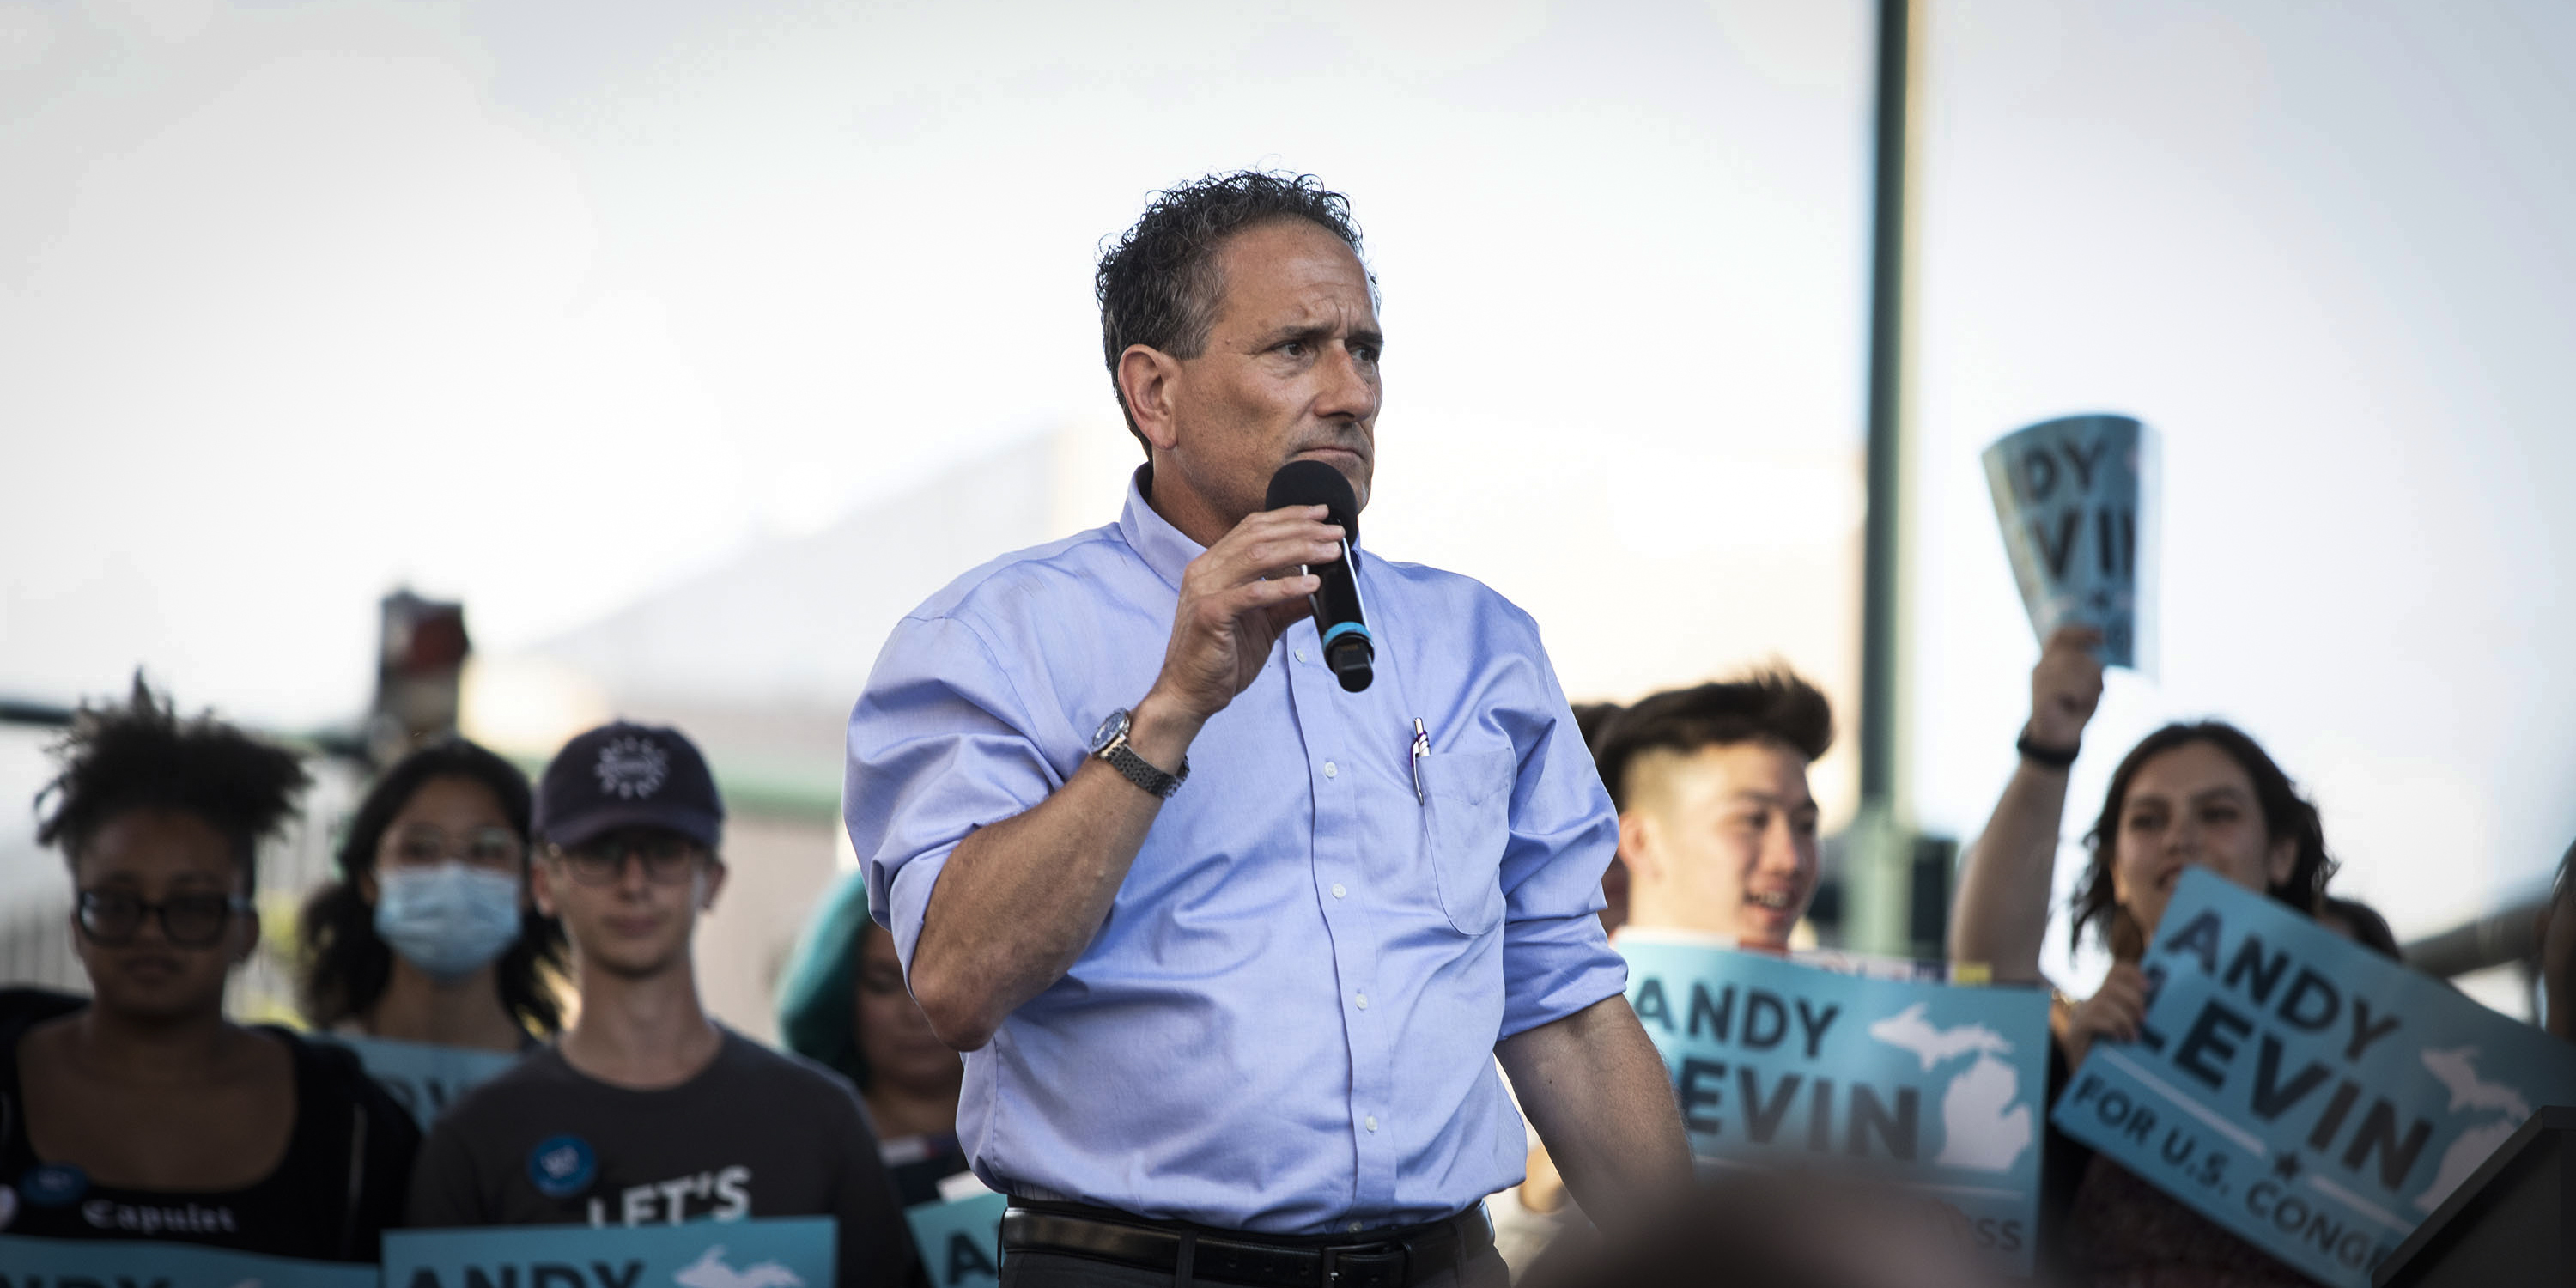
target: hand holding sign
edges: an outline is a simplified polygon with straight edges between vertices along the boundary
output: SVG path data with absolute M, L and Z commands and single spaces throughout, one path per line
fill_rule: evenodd
M 2344 939 L 2280 904 L 2198 867 L 2183 872 L 2143 964 L 2159 980 L 2133 1043 L 2098 1041 L 2052 1112 L 2059 1128 L 2249 1242 L 2327 1285 L 2368 1288 L 2373 1268 L 2538 1105 L 2576 1089 L 2576 1051 Z
M 2132 961 L 2116 962 L 2095 995 L 2075 1005 L 2068 1017 L 2065 1041 L 2069 1062 L 2079 1064 L 2095 1039 L 2105 1038 L 2125 1042 L 2135 1040 L 2148 1005 L 2147 981 L 2139 966 Z
M 2033 741 L 2046 748 L 2063 749 L 2078 747 L 2103 692 L 2103 664 L 2095 655 L 2105 642 L 2101 631 L 2085 626 L 2063 626 L 2045 638 L 2042 654 L 2032 673 L 2032 711 L 2027 732 Z
M 2035 632 L 2045 642 L 2068 624 L 2099 630 L 2101 662 L 2152 672 L 2156 537 L 2154 437 L 2138 420 L 2116 415 L 2084 415 L 2043 422 L 1999 439 L 1982 457 L 2007 551 Z

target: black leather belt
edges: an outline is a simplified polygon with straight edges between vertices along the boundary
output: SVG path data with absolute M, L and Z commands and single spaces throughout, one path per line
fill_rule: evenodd
M 1357 1233 L 1342 1243 L 1290 1238 L 1275 1239 L 1244 1232 L 1207 1230 L 1177 1223 L 1158 1222 L 1112 1210 L 1053 1203 L 1026 1205 L 1016 1199 L 1003 1218 L 1000 1231 L 1004 1253 L 1033 1252 L 1083 1257 L 1155 1272 L 1260 1288 L 1407 1288 L 1460 1265 L 1494 1245 L 1491 1224 L 1480 1206 L 1438 1222 Z

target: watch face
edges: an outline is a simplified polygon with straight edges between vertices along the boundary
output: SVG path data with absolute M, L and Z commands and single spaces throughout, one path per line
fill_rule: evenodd
M 1102 753 L 1128 726 L 1130 713 L 1123 709 L 1110 714 L 1097 728 L 1090 743 L 1090 751 L 1094 754 Z

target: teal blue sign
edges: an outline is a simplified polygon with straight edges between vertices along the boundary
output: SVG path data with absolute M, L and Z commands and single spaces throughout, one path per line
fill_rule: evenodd
M 1714 1166 L 1849 1166 L 1945 1202 L 1959 1214 L 1970 1237 L 2010 1273 L 2028 1274 L 2033 1255 L 2048 1035 L 2046 997 L 2035 990 L 1962 987 L 1931 980 L 1859 977 L 1764 954 L 1623 936 L 1618 946 L 1630 965 L 1629 1000 L 1671 1072 L 1695 1155 Z
M 2322 1283 L 2367 1288 L 2374 1268 L 2540 1104 L 2576 1102 L 2576 1049 L 2334 934 L 2277 903 L 2196 867 L 2183 874 L 2143 964 L 2157 990 L 2136 1043 L 2096 1042 L 2053 1111 L 2056 1125 L 2177 1199 Z
M 388 1231 L 384 1238 L 384 1288 L 832 1288 L 836 1283 L 834 1222 L 828 1217 L 808 1217 L 627 1227 L 524 1226 L 422 1231 Z
M 378 1288 L 378 1270 L 374 1265 L 322 1262 L 262 1256 L 216 1248 L 156 1240 L 55 1240 L 0 1235 L 0 1288 L 235 1288 L 246 1283 L 265 1288 Z
M 2102 631 L 2101 661 L 2153 673 L 2154 655 L 2157 482 L 2155 444 L 2151 432 L 2137 420 L 2119 415 L 2080 415 L 2043 422 L 2008 435 L 1986 448 L 1982 459 L 2010 563 L 2034 629 L 2042 641 L 2066 624 L 2089 626 Z
M 999 1226 L 1008 1201 L 1005 1195 L 988 1193 L 954 1201 L 919 1204 L 907 1210 L 906 1216 L 933 1288 L 994 1288 L 999 1282 Z
M 314 1034 L 314 1039 L 339 1044 L 355 1052 L 370 1076 L 410 1112 L 423 1128 L 470 1089 L 512 1067 L 520 1057 L 515 1054 L 370 1037 Z

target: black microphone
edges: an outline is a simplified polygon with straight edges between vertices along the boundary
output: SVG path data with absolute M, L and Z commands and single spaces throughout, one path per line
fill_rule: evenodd
M 1316 626 L 1322 640 L 1325 659 L 1345 691 L 1358 692 L 1368 688 L 1373 678 L 1374 643 L 1366 622 L 1350 551 L 1357 534 L 1357 500 L 1350 483 L 1339 471 L 1322 461 L 1293 460 L 1274 473 L 1268 487 L 1265 509 L 1319 505 L 1329 508 L 1328 520 L 1344 529 L 1340 555 L 1329 563 L 1305 566 L 1305 571 L 1320 578 L 1320 587 L 1310 598 Z

